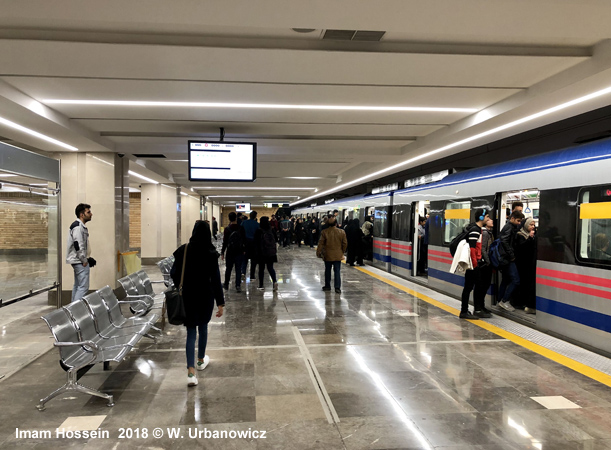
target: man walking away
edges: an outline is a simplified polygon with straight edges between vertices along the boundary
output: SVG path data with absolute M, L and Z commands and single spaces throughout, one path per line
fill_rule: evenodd
M 89 289 L 90 279 L 90 268 L 94 266 L 96 262 L 90 256 L 89 233 L 85 224 L 92 219 L 91 205 L 87 204 L 81 203 L 76 206 L 75 212 L 77 219 L 71 224 L 68 238 L 66 263 L 71 264 L 74 271 L 74 284 L 72 292 L 71 301 L 74 302 L 79 300 L 86 295 Z
M 289 221 L 287 216 L 284 216 L 284 217 L 280 224 L 281 237 L 283 248 L 284 248 L 290 245 L 291 226 L 291 222 Z
M 243 221 L 241 225 L 243 227 L 245 234 L 245 256 L 242 262 L 242 281 L 246 281 L 246 272 L 249 258 L 251 263 L 250 272 L 250 279 L 254 281 L 255 277 L 256 262 L 254 244 L 254 237 L 255 231 L 259 228 L 259 224 L 257 221 L 257 211 L 251 211 L 249 215 L 250 216 L 250 220 Z
M 330 291 L 331 271 L 333 267 L 334 275 L 334 285 L 336 293 L 341 293 L 341 263 L 348 245 L 346 234 L 344 231 L 336 227 L 336 218 L 332 217 L 328 221 L 328 228 L 322 231 L 316 253 L 317 257 L 323 258 L 325 263 L 325 284 L 322 289 L 324 291 Z
M 236 292 L 241 293 L 241 282 L 242 262 L 244 257 L 245 245 L 245 235 L 244 230 L 237 222 L 237 215 L 234 211 L 229 214 L 230 225 L 224 228 L 223 244 L 221 253 L 226 265 L 225 276 L 225 280 L 223 286 L 228 291 L 232 270 L 235 266 L 236 288 Z
M 502 274 L 502 281 L 499 290 L 499 306 L 508 311 L 515 311 L 515 309 L 510 303 L 511 296 L 520 283 L 518 271 L 515 262 L 515 245 L 516 237 L 520 224 L 524 217 L 522 213 L 518 211 L 514 211 L 511 215 L 508 223 L 503 228 L 500 233 L 501 249 L 501 255 L 507 263 L 499 268 Z
M 255 246 L 257 258 L 257 262 L 259 265 L 259 290 L 264 290 L 264 270 L 266 266 L 272 280 L 273 286 L 273 291 L 278 291 L 278 285 L 275 271 L 273 265 L 277 260 L 277 250 L 276 237 L 274 231 L 271 227 L 268 217 L 265 216 L 260 219 L 260 227 L 255 233 Z
M 468 233 L 467 239 L 469 244 L 473 270 L 467 270 L 465 273 L 464 286 L 461 298 L 461 311 L 459 317 L 462 319 L 475 320 L 481 318 L 488 318 L 492 316 L 484 312 L 481 305 L 474 305 L 475 313 L 471 314 L 468 309 L 469 305 L 469 298 L 472 291 L 479 281 L 481 267 L 485 264 L 482 259 L 481 247 L 482 245 L 482 238 L 481 229 L 489 218 L 489 214 L 486 209 L 478 208 L 475 212 L 476 222 L 469 224 L 466 229 Z
M 217 239 L 217 235 L 219 231 L 218 227 L 218 223 L 215 217 L 212 217 L 212 235 L 216 241 Z

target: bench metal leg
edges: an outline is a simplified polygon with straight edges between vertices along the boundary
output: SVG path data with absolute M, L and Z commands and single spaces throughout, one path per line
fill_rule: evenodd
M 107 399 L 108 401 L 107 406 L 111 407 L 114 406 L 114 399 L 113 395 L 106 394 L 78 383 L 76 377 L 76 371 L 68 371 L 68 381 L 62 386 L 43 399 L 42 398 L 36 408 L 40 411 L 45 411 L 45 404 L 62 393 L 69 391 L 76 391 Z
M 142 336 L 152 339 L 155 343 L 157 342 L 157 338 L 154 336 L 148 333 L 147 333 Z
M 109 361 L 105 361 L 103 364 L 103 370 L 108 371 L 106 370 L 110 370 L 110 363 Z

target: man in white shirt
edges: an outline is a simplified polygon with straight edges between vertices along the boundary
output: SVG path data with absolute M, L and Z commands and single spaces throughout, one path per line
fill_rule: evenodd
M 75 208 L 75 213 L 78 219 L 71 224 L 68 239 L 68 243 L 66 262 L 72 265 L 74 272 L 74 283 L 71 301 L 74 302 L 86 295 L 89 289 L 90 273 L 90 267 L 94 265 L 95 261 L 90 256 L 89 233 L 85 224 L 92 219 L 91 205 L 81 203 Z

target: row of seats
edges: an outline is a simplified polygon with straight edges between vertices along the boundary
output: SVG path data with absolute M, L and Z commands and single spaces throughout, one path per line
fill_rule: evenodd
M 137 298 L 129 298 L 120 302 L 111 288 L 107 286 L 47 315 L 42 318 L 48 325 L 55 339 L 54 346 L 59 348 L 61 366 L 67 373 L 67 382 L 48 396 L 40 401 L 38 409 L 42 411 L 49 400 L 66 391 L 76 391 L 108 399 L 108 406 L 114 406 L 113 396 L 90 388 L 78 383 L 79 378 L 96 363 L 120 362 L 143 337 L 155 340 L 155 337 L 149 334 L 149 330 L 162 331 L 154 325 L 159 318 L 158 314 L 148 314 L 158 303 L 151 294 L 152 286 L 147 275 L 148 284 L 143 276 L 137 275 L 143 290 L 150 293 L 139 294 Z M 121 310 L 120 304 L 131 305 L 136 316 L 128 318 L 124 316 Z M 132 273 L 132 282 L 137 282 Z
M 173 281 L 170 274 L 175 260 L 174 256 L 169 256 L 158 262 L 157 265 L 159 268 L 164 279 L 164 282 L 167 287 L 171 287 L 173 285 Z

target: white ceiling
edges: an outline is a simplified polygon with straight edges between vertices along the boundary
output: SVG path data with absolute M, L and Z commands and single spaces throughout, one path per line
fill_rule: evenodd
M 493 133 L 492 129 L 610 86 L 611 54 L 610 33 L 611 3 L 601 0 L 527 1 L 453 0 L 364 2 L 291 0 L 202 2 L 191 0 L 103 1 L 65 0 L 61 3 L 33 0 L 26 2 L 0 1 L 0 116 L 88 152 L 165 155 L 166 160 L 132 160 L 132 169 L 159 180 L 178 183 L 188 188 L 205 186 L 186 180 L 187 139 L 218 137 L 220 126 L 225 128 L 227 140 L 258 141 L 258 179 L 240 192 L 223 183 L 211 183 L 199 192 L 204 195 L 246 196 L 254 203 L 279 199 L 279 191 L 291 202 L 346 186 L 398 170 L 611 103 L 609 94 Z M 269 103 L 305 105 L 397 106 L 472 108 L 479 112 L 406 112 L 102 106 L 44 104 L 46 99 Z M 326 29 L 374 30 L 387 32 L 380 42 L 336 41 L 322 39 Z M 58 147 L 0 123 L 0 136 L 49 152 L 60 151 Z M 489 132 L 486 136 L 426 157 L 421 156 L 451 143 Z M 287 191 L 248 188 L 291 186 L 304 189 Z M 411 158 L 423 158 L 393 169 L 387 169 Z M 291 28 L 314 28 L 313 33 L 297 33 Z M 312 180 L 287 179 L 298 177 L 320 177 Z

